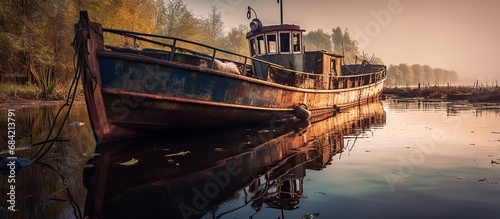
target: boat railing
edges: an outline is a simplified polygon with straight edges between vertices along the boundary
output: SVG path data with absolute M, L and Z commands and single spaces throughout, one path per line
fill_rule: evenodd
M 270 82 L 307 89 L 328 89 L 351 88 L 367 85 L 377 82 L 384 79 L 386 75 L 386 71 L 384 66 L 379 66 L 381 68 L 371 73 L 359 74 L 340 76 L 311 73 L 297 71 L 285 68 L 281 65 L 241 54 L 200 43 L 171 36 L 167 36 L 156 34 L 152 34 L 123 30 L 107 28 L 102 28 L 103 32 L 124 36 L 126 39 L 131 38 L 135 43 L 137 40 L 149 43 L 169 49 L 164 51 L 167 55 L 168 60 L 173 61 L 177 55 L 186 53 L 204 57 L 211 62 L 207 66 L 216 70 L 216 60 L 229 61 L 236 64 L 241 75 L 247 76 Z M 258 62 L 263 66 L 267 66 L 268 78 L 263 78 L 255 75 L 252 71 L 252 62 Z M 188 48 L 189 46 L 193 47 L 195 46 L 203 48 L 197 51 Z M 224 54 L 234 58 L 230 59 L 219 58 Z M 168 40 L 163 42 L 159 39 Z
M 269 81 L 281 84 L 307 89 L 319 89 L 324 90 L 353 88 L 358 87 L 365 86 L 379 82 L 386 78 L 386 66 L 378 65 L 368 73 L 364 73 L 347 75 L 340 76 L 301 72 L 287 69 L 270 67 Z
M 103 28 L 103 32 L 121 35 L 125 37 L 131 38 L 135 41 L 136 40 L 144 41 L 150 43 L 169 48 L 170 52 L 169 58 L 171 61 L 175 59 L 174 58 L 176 52 L 186 52 L 191 53 L 195 55 L 200 55 L 205 56 L 211 59 L 211 63 L 210 64 L 211 68 L 216 68 L 215 63 L 218 53 L 226 54 L 238 57 L 239 59 L 243 60 L 243 63 L 233 60 L 228 60 L 242 65 L 242 74 L 246 73 L 248 68 L 251 64 L 248 63 L 251 61 L 257 61 L 268 65 L 272 67 L 279 68 L 283 68 L 282 66 L 274 63 L 269 62 L 255 58 L 243 55 L 204 44 L 171 36 L 167 36 L 155 34 L 142 33 L 138 32 L 123 30 L 107 28 Z M 210 54 L 206 54 L 199 51 L 194 51 L 194 50 L 179 46 L 179 42 L 186 43 L 192 45 L 201 47 L 210 51 Z M 144 37 L 149 37 L 170 40 L 170 42 L 168 43 L 146 38 Z

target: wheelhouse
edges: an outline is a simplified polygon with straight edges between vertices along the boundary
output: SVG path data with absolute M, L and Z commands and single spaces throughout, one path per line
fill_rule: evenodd
M 250 48 L 250 55 L 256 58 L 283 66 L 285 68 L 297 71 L 304 71 L 304 51 L 302 34 L 305 30 L 301 30 L 299 26 L 287 24 L 283 25 L 275 25 L 262 27 L 260 22 L 253 27 L 251 23 L 252 32 L 247 33 L 247 37 Z M 253 63 L 254 71 L 258 76 L 266 78 L 267 76 L 267 65 L 254 61 Z

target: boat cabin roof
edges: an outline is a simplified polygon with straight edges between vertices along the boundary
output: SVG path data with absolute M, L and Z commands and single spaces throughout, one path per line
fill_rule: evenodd
M 259 31 L 249 32 L 247 33 L 246 38 L 248 39 L 254 36 L 265 33 L 269 32 L 282 31 L 299 31 L 303 32 L 306 30 L 299 29 L 301 28 L 297 25 L 291 24 L 284 24 L 282 25 L 277 25 L 263 26 Z
M 305 51 L 306 54 L 314 54 L 312 53 L 319 54 L 323 54 L 333 57 L 339 58 L 343 58 L 344 56 L 332 53 L 329 53 L 324 50 L 321 50 L 317 51 Z

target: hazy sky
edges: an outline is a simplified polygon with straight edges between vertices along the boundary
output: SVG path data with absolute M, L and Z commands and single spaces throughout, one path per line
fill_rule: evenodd
M 439 67 L 451 70 L 455 70 L 464 78 L 471 82 L 476 79 L 483 81 L 500 80 L 500 0 L 327 0 L 283 0 L 284 6 L 284 23 L 299 24 L 303 30 L 314 30 L 321 28 L 330 34 L 332 28 L 339 26 L 343 28 L 349 28 L 351 36 L 359 42 L 360 49 L 368 53 L 381 57 L 386 64 L 397 64 L 401 63 L 416 64 L 427 64 L 435 68 Z M 209 13 L 212 5 L 216 3 L 223 12 L 223 18 L 226 28 L 235 27 L 242 23 L 246 25 L 250 22 L 246 17 L 247 6 L 254 8 L 264 25 L 280 24 L 279 5 L 276 0 L 183 0 L 197 15 L 205 15 Z

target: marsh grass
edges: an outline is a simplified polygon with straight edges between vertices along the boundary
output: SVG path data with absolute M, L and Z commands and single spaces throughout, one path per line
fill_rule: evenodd
M 433 99 L 437 99 L 446 98 L 446 96 L 451 94 L 456 95 L 456 94 L 465 95 L 470 95 L 474 93 L 500 93 L 500 87 L 496 86 L 491 86 L 459 85 L 457 86 L 431 86 L 423 87 L 419 89 L 414 87 L 384 87 L 383 92 L 387 94 L 395 94 L 399 96 L 406 97 L 424 97 Z
M 0 82 L 0 102 L 8 100 L 36 99 L 45 100 L 64 100 L 66 97 L 68 92 L 69 84 L 65 83 L 57 82 L 52 85 L 49 91 L 44 93 L 42 87 L 37 86 L 34 84 L 28 84 L 22 85 L 13 83 L 5 82 Z M 82 89 L 80 84 L 78 94 L 82 94 Z

